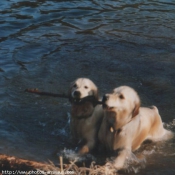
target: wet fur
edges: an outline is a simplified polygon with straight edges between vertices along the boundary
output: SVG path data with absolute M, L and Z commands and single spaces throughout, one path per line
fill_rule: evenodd
M 125 162 L 127 155 L 128 157 L 128 152 L 134 151 L 138 149 L 142 143 L 146 140 L 158 141 L 165 140 L 172 138 L 173 136 L 172 132 L 168 131 L 169 130 L 164 129 L 162 121 L 157 108 L 154 106 L 150 108 L 140 107 L 140 100 L 138 95 L 135 90 L 127 86 L 122 86 L 113 90 L 115 91 L 111 94 L 106 94 L 104 104 L 105 115 L 100 128 L 98 136 L 101 143 L 103 145 L 110 151 L 114 153 L 119 149 L 118 154 L 112 163 L 108 163 L 115 167 L 116 169 L 120 169 L 124 167 Z M 116 114 L 112 124 L 110 117 L 111 112 Z M 110 128 L 114 128 L 111 131 Z
M 85 154 L 91 151 L 95 148 L 97 141 L 97 135 L 99 128 L 99 124 L 102 119 L 103 115 L 103 110 L 101 105 L 92 106 L 94 105 L 92 103 L 87 101 L 88 102 L 86 102 L 82 104 L 76 104 L 72 103 L 71 108 L 71 120 L 70 124 L 73 141 L 77 143 L 79 151 L 77 151 L 81 154 Z M 94 83 L 90 80 L 86 78 L 78 78 L 78 79 L 74 81 L 71 85 L 69 92 L 69 94 L 72 98 L 76 98 L 76 96 L 74 96 L 75 92 L 80 92 L 79 97 L 80 99 L 88 96 L 89 95 L 93 95 L 98 101 L 98 89 Z

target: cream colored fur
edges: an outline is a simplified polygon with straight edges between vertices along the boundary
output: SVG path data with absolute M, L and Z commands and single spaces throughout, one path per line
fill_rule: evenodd
M 173 132 L 164 129 L 162 121 L 157 108 L 153 106 L 149 108 L 144 107 L 140 107 L 140 100 L 138 95 L 135 90 L 127 86 L 122 86 L 113 90 L 113 94 L 106 94 L 104 98 L 104 110 L 105 115 L 101 126 L 99 132 L 98 136 L 101 143 L 109 150 L 114 152 L 118 150 L 118 155 L 112 163 L 113 166 L 117 169 L 123 168 L 124 164 L 129 152 L 137 150 L 143 142 L 148 139 L 154 141 L 166 140 L 173 137 Z
M 92 103 L 88 101 L 84 103 L 79 105 L 72 103 L 71 110 L 71 120 L 70 124 L 72 137 L 74 142 L 79 143 L 77 142 L 82 142 L 83 144 L 80 148 L 79 153 L 81 154 L 85 154 L 89 152 L 96 146 L 98 131 L 98 125 L 103 116 L 103 110 L 101 105 L 92 106 L 94 105 Z M 85 78 L 79 78 L 72 83 L 69 91 L 71 98 L 79 98 L 81 99 L 88 96 L 94 96 L 98 101 L 98 89 L 94 83 L 89 79 Z

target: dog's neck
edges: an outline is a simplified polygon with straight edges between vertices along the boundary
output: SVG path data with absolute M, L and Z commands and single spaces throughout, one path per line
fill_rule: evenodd
M 120 134 L 121 130 L 122 132 L 123 126 L 119 127 L 121 128 L 115 129 L 115 128 L 111 126 L 110 128 L 109 126 L 109 130 L 112 134 L 113 132 L 115 136 L 116 135 Z M 136 117 L 131 117 L 133 116 L 129 117 L 132 118 L 125 124 L 127 125 Z
M 72 108 L 71 113 L 73 118 L 76 119 L 80 119 L 78 120 L 90 118 L 91 117 L 98 102 L 98 101 L 95 96 L 87 96 L 81 99 L 75 99 L 71 97 L 69 99 L 72 105 Z
M 82 120 L 80 119 L 85 119 L 89 118 L 93 115 L 94 109 L 93 105 L 89 102 L 85 102 L 85 103 L 80 105 L 72 104 L 71 115 L 74 119 L 78 119 Z

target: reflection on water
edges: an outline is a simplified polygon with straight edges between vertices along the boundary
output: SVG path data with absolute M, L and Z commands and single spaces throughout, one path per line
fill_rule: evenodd
M 55 1 L 41 0 L 33 1 L 13 0 L 9 1 L 1 0 L 0 5 L 0 77 L 0 128 L 1 143 L 0 152 L 4 154 L 14 155 L 23 158 L 33 159 L 42 161 L 53 160 L 57 161 L 57 153 L 65 148 L 69 148 L 71 143 L 68 122 L 68 118 L 67 114 L 70 110 L 70 105 L 68 101 L 63 99 L 47 98 L 24 93 L 24 89 L 32 87 L 36 87 L 42 90 L 53 92 L 63 92 L 67 91 L 70 82 L 79 77 L 87 77 L 93 80 L 99 88 L 102 96 L 105 92 L 110 92 L 113 88 L 124 84 L 134 87 L 139 93 L 144 106 L 156 105 L 159 109 L 162 117 L 168 128 L 175 131 L 175 127 L 173 123 L 174 115 L 175 97 L 175 64 L 174 60 L 175 56 L 175 38 L 174 34 L 175 30 L 175 4 L 173 0 L 163 1 L 165 0 L 153 1 L 148 0 L 142 1 L 115 1 L 111 0 L 105 1 L 90 0 L 84 1 Z M 147 165 L 145 169 L 141 170 L 142 174 L 152 173 L 165 174 L 174 174 L 174 141 L 164 145 L 151 147 L 156 153 L 148 156 Z

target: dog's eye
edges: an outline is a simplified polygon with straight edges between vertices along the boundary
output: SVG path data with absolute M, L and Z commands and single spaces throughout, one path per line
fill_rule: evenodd
M 124 97 L 121 93 L 119 96 L 120 99 L 124 99 Z
M 75 84 L 72 86 L 75 88 L 78 86 Z
M 84 86 L 85 89 L 88 89 L 88 86 Z

